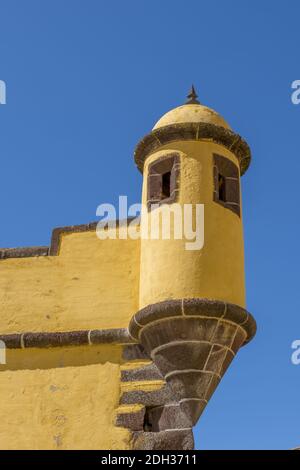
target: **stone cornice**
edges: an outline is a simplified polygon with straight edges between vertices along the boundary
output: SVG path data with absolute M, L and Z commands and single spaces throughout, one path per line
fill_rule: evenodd
M 184 140 L 211 140 L 216 143 L 222 145 L 235 154 L 239 162 L 241 174 L 244 174 L 250 165 L 251 157 L 251 152 L 247 143 L 242 137 L 230 130 L 223 127 L 208 123 L 179 123 L 171 125 L 165 126 L 154 130 L 143 138 L 137 145 L 134 156 L 136 164 L 141 172 L 143 173 L 144 163 L 148 155 L 159 149 L 162 146 L 175 141 Z
M 91 222 L 91 223 L 76 225 L 60 227 L 54 228 L 52 232 L 51 241 L 50 246 L 19 247 L 17 248 L 0 248 L 0 260 L 12 258 L 24 258 L 28 257 L 51 256 L 57 256 L 59 252 L 61 240 L 61 236 L 64 234 L 77 233 L 91 231 L 96 231 L 97 225 L 100 222 Z M 121 224 L 126 222 L 130 222 L 133 218 L 130 218 L 121 220 L 117 219 L 116 224 L 117 228 Z
M 49 250 L 49 255 L 51 256 L 55 256 L 58 254 L 60 246 L 61 236 L 62 234 L 73 233 L 77 233 L 91 231 L 96 231 L 96 229 L 98 222 L 90 222 L 92 223 L 77 225 L 60 227 L 53 229 L 52 233 L 51 242 Z
M 49 252 L 49 247 L 47 246 L 37 246 L 33 247 L 28 247 L 8 248 L 4 248 L 0 249 L 0 260 L 2 259 L 17 258 L 34 257 L 41 256 L 48 256 Z
M 40 348 L 75 346 L 106 344 L 122 344 L 126 345 L 135 344 L 135 340 L 131 338 L 126 328 L 117 328 L 115 329 L 110 329 L 82 330 L 63 332 L 32 332 L 9 334 L 4 334 L 0 335 L 0 340 L 5 343 L 6 348 L 11 349 Z
M 21 247 L 17 248 L 4 248 L 0 249 L 0 259 L 17 258 L 33 257 L 46 256 L 54 256 L 58 255 L 60 244 L 61 239 L 61 235 L 65 233 L 76 233 L 90 231 L 95 231 L 97 226 L 97 222 L 90 223 L 70 226 L 60 227 L 53 229 L 52 233 L 50 246 Z
M 150 305 L 138 311 L 133 317 L 130 322 L 129 329 L 131 336 L 137 341 L 139 341 L 140 334 L 143 328 L 148 324 L 170 318 L 202 317 L 213 318 L 238 325 L 244 330 L 247 336 L 244 344 L 250 341 L 254 336 L 256 332 L 256 323 L 252 315 L 243 308 L 237 305 L 222 301 L 199 298 L 181 299 L 168 300 Z

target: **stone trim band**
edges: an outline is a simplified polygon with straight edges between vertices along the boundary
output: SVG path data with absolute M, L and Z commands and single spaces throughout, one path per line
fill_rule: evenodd
M 242 137 L 230 130 L 223 127 L 208 123 L 178 123 L 159 128 L 154 130 L 143 138 L 138 144 L 135 150 L 134 156 L 137 167 L 143 174 L 144 163 L 149 154 L 157 150 L 162 146 L 171 142 L 182 140 L 202 140 L 209 139 L 218 144 L 222 145 L 235 154 L 239 162 L 241 175 L 245 173 L 250 164 L 251 158 L 251 152 L 247 143 Z
M 89 330 L 81 330 L 65 332 L 35 332 L 37 333 L 28 332 L 20 334 L 6 334 L 0 335 L 0 340 L 5 343 L 6 348 L 11 349 L 38 348 L 63 347 L 68 346 L 96 345 L 99 344 L 112 344 L 112 343 L 128 345 L 136 343 L 134 341 L 130 336 L 127 329 L 123 328 L 115 328 L 117 329 Z
M 34 247 L 28 247 L 10 248 L 6 248 L 0 249 L 0 260 L 2 259 L 15 258 L 34 257 L 39 256 L 48 256 L 49 254 L 49 247 L 47 246 L 38 246 Z

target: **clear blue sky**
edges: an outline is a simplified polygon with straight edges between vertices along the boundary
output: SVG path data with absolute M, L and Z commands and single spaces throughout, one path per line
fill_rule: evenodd
M 102 202 L 116 202 L 119 194 L 127 194 L 131 202 L 140 201 L 141 177 L 133 162 L 133 150 L 137 142 L 164 112 L 182 103 L 192 82 L 197 88 L 200 100 L 220 112 L 236 131 L 246 138 L 252 148 L 253 160 L 250 169 L 242 179 L 248 308 L 258 320 L 258 332 L 254 341 L 240 352 L 216 392 L 195 430 L 196 446 L 202 449 L 287 449 L 300 444 L 299 411 L 300 366 L 291 365 L 291 341 L 300 339 L 299 246 L 300 107 L 291 103 L 291 81 L 299 79 L 300 1 L 177 0 L 0 0 L 0 79 L 7 82 L 7 105 L 0 106 L 1 212 L 0 246 L 5 247 L 48 244 L 52 227 L 96 221 L 95 207 Z

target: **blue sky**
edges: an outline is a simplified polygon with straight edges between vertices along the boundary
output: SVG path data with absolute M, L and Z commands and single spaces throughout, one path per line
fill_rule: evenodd
M 220 112 L 236 131 L 246 138 L 251 147 L 253 158 L 251 167 L 242 180 L 247 284 L 247 306 L 258 322 L 257 338 L 240 352 L 217 390 L 195 430 L 196 446 L 202 449 L 287 449 L 300 445 L 299 408 L 300 366 L 291 365 L 291 342 L 300 338 L 299 245 L 300 106 L 291 103 L 291 82 L 299 78 L 300 4 L 297 0 L 284 1 L 192 0 L 80 0 L 0 0 L 0 79 L 7 83 L 7 105 L 0 106 L 1 216 L 0 246 L 5 247 L 48 244 L 53 227 L 94 221 L 97 204 L 104 202 L 116 203 L 119 194 L 128 194 L 130 202 L 139 202 L 142 179 L 133 162 L 133 150 L 139 139 L 150 130 L 156 120 L 169 109 L 182 103 L 192 82 L 196 85 L 200 101 Z

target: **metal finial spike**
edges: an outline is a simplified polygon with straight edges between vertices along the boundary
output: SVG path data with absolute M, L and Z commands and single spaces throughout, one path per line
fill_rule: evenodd
M 197 99 L 198 96 L 193 85 L 192 85 L 191 89 L 188 95 L 187 94 L 188 101 L 187 99 L 186 104 L 200 104 L 200 103 Z

